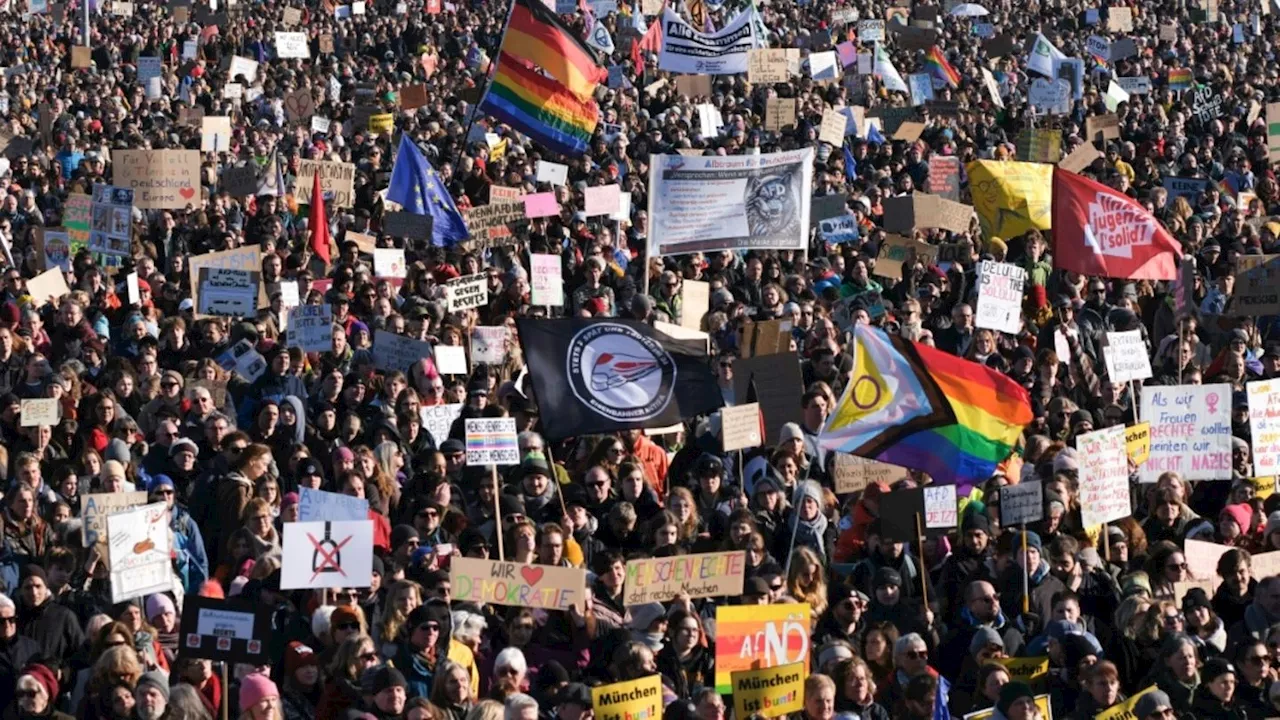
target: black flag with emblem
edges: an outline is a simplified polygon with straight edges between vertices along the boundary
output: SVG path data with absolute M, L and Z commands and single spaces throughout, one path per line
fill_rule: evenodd
M 545 434 L 550 440 L 626 429 L 666 427 L 699 414 L 712 412 L 723 406 L 722 394 L 709 364 L 705 341 L 673 339 L 643 323 L 623 320 L 574 318 L 568 319 L 517 319 L 518 331 Z

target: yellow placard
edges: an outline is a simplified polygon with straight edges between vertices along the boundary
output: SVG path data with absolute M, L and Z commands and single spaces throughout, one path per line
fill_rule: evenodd
M 1050 659 L 1046 656 L 1041 657 L 1020 658 L 1003 658 L 996 660 L 1008 670 L 1012 680 L 1018 680 L 1026 683 L 1036 690 L 1043 690 L 1047 681 L 1050 665 Z
M 1096 715 L 1094 720 L 1137 720 L 1137 715 L 1133 712 L 1138 700 L 1146 694 L 1156 689 L 1155 684 L 1139 692 L 1124 702 L 1118 704 Z
M 758 715 L 768 718 L 779 717 L 800 711 L 804 705 L 804 684 L 807 671 L 804 663 L 793 663 L 771 668 L 733 672 L 731 676 L 735 717 L 742 718 Z
M 1148 458 L 1150 454 L 1151 442 L 1150 423 L 1145 421 L 1126 428 L 1125 438 L 1128 457 L 1137 465 L 1142 465 Z
M 1035 696 L 1034 700 L 1042 716 L 1046 720 L 1052 720 L 1052 714 L 1049 697 L 1047 694 Z M 994 716 L 994 708 L 970 713 L 963 716 L 963 720 L 987 720 Z M 1100 715 L 1094 720 L 1101 720 L 1102 716 Z
M 1274 494 L 1276 487 L 1276 476 L 1266 476 L 1264 477 L 1253 477 L 1248 479 L 1255 489 L 1256 498 L 1264 500 Z
M 592 698 L 594 713 L 598 720 L 661 720 L 663 703 L 661 679 L 659 675 L 653 675 L 641 679 L 599 686 L 592 688 Z
M 1015 237 L 1032 229 L 1047 230 L 1051 227 L 1052 177 L 1053 165 L 1037 163 L 981 160 L 969 163 L 967 169 L 969 176 L 973 205 L 980 218 L 984 235 L 1005 238 Z
M 368 123 L 368 130 L 373 133 L 384 134 L 388 134 L 392 132 L 394 128 L 394 114 L 390 113 L 385 113 L 381 114 L 376 114 L 369 116 Z

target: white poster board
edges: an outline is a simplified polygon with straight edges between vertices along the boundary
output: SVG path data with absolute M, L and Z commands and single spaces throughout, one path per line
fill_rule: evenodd
M 479 418 L 465 420 L 467 465 L 515 465 L 520 463 L 515 422 L 515 418 Z
M 1148 349 L 1140 330 L 1119 332 L 1107 332 L 1104 358 L 1109 378 L 1112 382 L 1121 383 L 1151 378 L 1153 374 Z
M 108 557 L 110 567 L 112 603 L 117 603 L 143 595 L 172 590 L 173 583 L 170 532 L 168 523 L 169 513 L 166 503 L 159 502 L 115 513 L 107 517 Z
M 479 273 L 474 275 L 460 278 L 448 282 L 445 286 L 450 312 L 483 307 L 488 303 L 487 274 Z
M 301 348 L 304 352 L 332 352 L 333 330 L 333 316 L 329 303 L 320 305 L 300 305 L 290 310 L 289 346 Z
M 990 329 L 1012 334 L 1017 334 L 1021 329 L 1021 321 L 1023 292 L 1026 276 L 1026 270 L 1013 264 L 984 261 L 979 264 L 978 299 L 975 320 L 976 327 Z
M 306 32 L 291 32 L 275 31 L 275 40 L 277 55 L 280 59 L 310 59 L 310 53 Z
M 284 524 L 281 581 L 281 590 L 323 588 L 354 588 L 371 587 L 373 544 L 373 520 L 365 519 L 356 521 L 293 522 Z
M 460 415 L 464 406 L 463 402 L 420 407 L 419 414 L 422 425 L 422 429 L 429 432 L 434 440 L 437 447 L 448 437 L 453 424 Z
M 531 254 L 531 304 L 551 307 L 563 307 L 564 299 L 561 256 L 554 254 Z
M 1151 450 L 1149 458 L 1141 467 L 1141 483 L 1156 482 L 1163 472 L 1176 471 L 1186 480 L 1230 480 L 1232 475 L 1231 418 L 1231 386 L 1225 383 L 1205 385 L 1149 386 L 1144 388 L 1141 400 L 1141 419 L 1151 423 Z
M 1077 455 L 1079 462 L 1082 523 L 1086 528 L 1130 516 L 1132 512 L 1130 500 L 1128 461 L 1124 426 L 1119 425 L 1077 436 Z
M 505 325 L 497 326 L 477 326 L 472 329 L 471 356 L 473 363 L 501 364 L 505 362 L 506 352 L 506 342 L 510 332 Z
M 1246 387 L 1248 399 L 1252 452 L 1255 476 L 1270 476 L 1280 474 L 1280 380 L 1267 380 L 1247 383 Z
M 368 519 L 369 505 L 367 499 L 354 497 L 339 493 L 330 492 L 301 487 L 299 491 L 299 522 L 339 521 L 359 521 Z

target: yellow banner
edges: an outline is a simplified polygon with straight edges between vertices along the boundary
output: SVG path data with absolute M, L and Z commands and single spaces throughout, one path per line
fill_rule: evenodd
M 1020 235 L 1032 229 L 1047 230 L 1051 228 L 1052 174 L 1054 165 L 1024 162 L 989 161 L 984 160 L 970 163 L 967 168 L 974 207 L 979 216 L 985 237 L 998 236 L 1006 239 Z
M 1049 673 L 1050 661 L 1048 657 L 1016 658 L 1002 658 L 997 661 L 1009 671 L 1012 680 L 1018 680 L 1026 683 L 1036 690 L 1044 690 Z
M 599 686 L 592 688 L 592 699 L 595 716 L 600 720 L 661 720 L 663 705 L 661 679 L 659 675 L 653 675 L 641 679 Z
M 1139 699 L 1144 695 L 1156 689 L 1155 684 L 1141 691 L 1125 701 L 1103 711 L 1095 716 L 1095 720 L 1138 720 L 1134 710 Z
M 368 120 L 368 128 L 369 132 L 380 134 L 388 134 L 392 132 L 394 128 L 394 114 L 388 113 L 371 115 Z
M 1148 458 L 1150 454 L 1151 442 L 1150 423 L 1145 421 L 1126 428 L 1125 438 L 1128 457 L 1137 465 L 1142 465 Z
M 1052 713 L 1049 696 L 1046 694 L 1035 696 L 1035 702 L 1044 720 L 1052 720 Z M 994 716 L 994 707 L 989 709 L 975 712 L 964 715 L 962 720 L 987 720 Z M 1101 715 L 1094 720 L 1101 720 Z
M 1275 492 L 1276 486 L 1276 476 L 1267 476 L 1265 477 L 1253 477 L 1248 479 L 1255 489 L 1256 498 L 1264 500 L 1269 497 Z
M 735 718 L 746 718 L 752 715 L 758 715 L 768 718 L 779 717 L 802 710 L 804 705 L 804 682 L 807 671 L 805 663 L 793 663 L 771 668 L 735 672 L 731 673 L 731 679 Z

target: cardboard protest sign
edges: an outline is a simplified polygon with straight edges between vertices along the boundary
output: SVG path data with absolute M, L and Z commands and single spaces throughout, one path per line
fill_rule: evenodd
M 181 657 L 205 659 L 222 662 L 243 663 L 257 666 L 270 664 L 266 644 L 272 631 L 270 607 L 244 598 L 219 599 L 187 594 L 184 599 L 179 630 L 179 653 Z
M 465 440 L 468 465 L 516 465 L 520 463 L 519 449 L 517 443 L 515 418 L 474 418 L 465 420 Z
M 803 666 L 807 677 L 811 651 L 811 610 L 807 603 L 742 606 L 717 606 L 716 611 L 717 636 L 715 664 L 716 672 L 716 692 L 726 694 L 733 692 L 731 678 L 733 673 L 796 664 Z
M 310 90 L 306 88 L 301 88 L 284 94 L 283 103 L 287 120 L 292 123 L 308 121 L 315 115 L 316 107 L 316 101 Z
M 1149 458 L 1151 446 L 1151 428 L 1149 422 L 1141 422 L 1126 428 L 1125 436 L 1127 456 L 1137 466 L 1141 465 Z
M 1280 380 L 1253 381 L 1246 384 L 1251 435 L 1254 472 L 1259 475 L 1274 475 L 1280 473 Z
M 971 206 L 947 200 L 935 195 L 923 193 L 917 193 L 910 196 L 887 198 L 882 201 L 884 207 L 885 227 L 888 231 L 910 236 L 918 228 L 938 228 L 958 233 L 968 231 L 973 210 Z
M 281 590 L 336 587 L 347 588 L 369 587 L 371 583 L 373 547 L 373 521 L 368 519 L 352 521 L 293 522 L 284 524 L 281 578 Z
M 66 283 L 65 276 L 60 267 L 54 267 L 27 281 L 27 290 L 32 299 L 33 303 L 37 308 L 41 307 L 51 299 L 58 300 L 70 293 L 70 289 Z
M 975 323 L 977 328 L 986 328 L 1016 335 L 1022 328 L 1022 311 L 1023 289 L 1026 278 L 1026 269 L 1012 264 L 989 261 L 982 261 L 979 265 L 979 290 Z
M 110 515 L 146 504 L 148 495 L 144 490 L 135 492 L 99 493 L 86 493 L 80 495 L 80 517 L 83 522 L 83 547 L 90 547 L 97 542 L 106 540 L 106 519 Z
M 1147 346 L 1140 330 L 1122 332 L 1107 332 L 1104 350 L 1104 358 L 1109 378 L 1114 383 L 1125 383 L 1135 380 L 1145 380 L 1153 375 Z
M 1140 469 L 1142 483 L 1155 482 L 1163 472 L 1174 471 L 1189 480 L 1230 480 L 1232 472 L 1231 423 L 1231 387 L 1227 384 L 1150 386 L 1144 388 L 1141 400 L 1141 418 L 1151 423 L 1152 432 L 1151 455 Z
M 818 140 L 837 148 L 843 145 L 847 120 L 844 114 L 836 110 L 828 108 L 823 113 Z
M 354 188 L 355 166 L 351 163 L 310 160 L 304 159 L 299 161 L 299 167 L 295 187 L 295 195 L 299 204 L 310 205 L 312 201 L 311 194 L 314 184 L 314 176 L 320 174 L 322 191 L 325 200 L 330 202 L 334 208 L 351 208 L 354 203 Z
M 838 494 L 859 492 L 871 484 L 883 484 L 889 486 L 910 476 L 909 469 L 845 453 L 831 453 L 832 475 L 835 482 L 835 489 Z
M 926 267 L 936 263 L 938 256 L 938 247 L 898 235 L 888 234 L 881 246 L 875 264 L 874 274 L 893 279 L 903 279 L 906 263 L 916 261 L 923 263 Z
M 407 373 L 412 366 L 424 358 L 432 357 L 433 353 L 432 345 L 427 342 L 414 339 L 382 330 L 377 328 L 374 333 L 373 355 L 376 368 L 385 372 L 397 370 Z
M 1012 527 L 1020 524 L 1040 521 L 1043 517 L 1043 493 L 1041 480 L 1024 480 L 1018 484 L 1005 486 L 999 489 L 1000 524 L 1004 527 Z
M 1124 426 L 1114 426 L 1078 436 L 1077 444 L 1080 467 L 1080 487 L 1082 523 L 1088 527 L 1130 516 L 1132 512 L 1130 505 L 1128 461 Z
M 803 379 L 797 354 L 792 352 L 778 354 L 741 357 L 734 363 L 734 378 L 735 398 L 742 402 L 759 402 L 764 419 L 766 440 L 779 437 L 780 429 L 786 422 L 802 422 L 802 411 L 796 399 L 803 394 Z
M 54 426 L 58 424 L 60 416 L 59 400 L 52 398 L 22 398 L 20 408 L 20 427 Z
M 566 610 L 575 606 L 581 609 L 585 599 L 587 580 L 586 571 L 581 569 L 542 565 L 453 557 L 450 564 L 450 574 L 453 594 L 459 601 L 551 610 Z
M 721 411 L 721 433 L 724 453 L 762 445 L 760 411 L 758 402 L 724 407 Z
M 1235 316 L 1246 315 L 1267 315 L 1280 313 L 1280 255 L 1239 255 L 1237 259 L 1234 275 L 1235 283 L 1231 301 L 1228 307 L 1228 314 Z
M 663 695 L 662 676 L 655 674 L 643 678 L 592 687 L 592 705 L 595 716 L 603 720 L 660 720 L 663 708 Z
M 201 152 L 228 152 L 231 140 L 231 118 L 227 116 L 206 116 L 201 119 L 202 131 Z
M 367 499 L 352 497 L 342 493 L 330 492 L 301 487 L 300 490 L 298 522 L 351 521 L 355 522 L 368 519 L 369 505 Z
M 487 274 L 479 273 L 474 275 L 462 277 L 448 282 L 445 287 L 450 312 L 483 307 L 488 303 Z
M 1208 593 L 1211 597 L 1221 583 L 1221 578 L 1216 571 L 1217 564 L 1222 555 L 1231 550 L 1231 546 L 1191 539 L 1186 539 L 1184 543 L 1184 555 L 1192 578 L 1212 582 L 1212 591 Z
M 1133 19 L 1132 8 L 1125 6 L 1113 6 L 1108 8 L 1107 27 L 1109 32 L 1128 33 L 1133 31 Z
M 536 305 L 542 305 L 552 307 L 562 307 L 564 302 L 563 280 L 561 267 L 562 263 L 560 255 L 552 254 L 530 254 L 531 270 L 530 276 L 531 296 L 531 302 Z
M 1275 575 L 1280 574 L 1280 551 L 1273 551 L 1271 552 L 1261 553 L 1252 555 L 1251 560 L 1252 577 L 1260 580 Z
M 1091 165 L 1099 158 L 1103 157 L 1101 153 L 1090 143 L 1085 143 L 1081 144 L 1057 165 L 1064 169 L 1072 172 L 1079 173 Z
M 753 84 L 767 84 L 789 81 L 788 65 L 785 49 L 753 49 L 748 52 L 748 81 Z
M 117 150 L 112 153 L 114 186 L 133 190 L 133 204 L 140 209 L 181 209 L 200 203 L 200 152 L 196 150 Z
M 328 303 L 319 305 L 303 305 L 295 307 L 290 314 L 290 326 L 288 330 L 289 347 L 299 347 L 305 352 L 330 352 L 333 348 L 333 319 L 331 307 Z
M 509 334 L 507 326 L 476 326 L 471 329 L 471 358 L 473 363 L 502 364 L 505 360 L 507 351 L 506 344 Z
M 796 118 L 796 98 L 787 98 L 771 97 L 766 100 L 765 125 L 765 130 L 769 132 L 781 132 L 787 127 L 794 125 Z
M 1104 143 L 1108 140 L 1120 138 L 1120 122 L 1118 117 L 1114 112 L 1101 115 L 1091 116 L 1086 119 L 1086 137 L 1089 142 L 1096 143 Z
M 626 563 L 624 599 L 627 607 L 654 602 L 669 602 L 678 595 L 684 594 L 691 598 L 736 597 L 742 593 L 745 574 L 745 551 L 731 551 L 656 558 L 633 559 Z
M 171 549 L 171 536 L 169 528 L 169 511 L 166 503 L 160 502 L 118 512 L 106 517 L 107 545 L 110 570 L 112 603 L 117 603 L 142 595 L 170 591 L 173 586 L 173 571 L 170 557 Z
M 804 683 L 808 674 L 804 663 L 794 663 L 765 669 L 733 672 L 731 678 L 735 718 L 746 718 L 756 715 L 767 718 L 783 717 L 801 711 L 804 706 Z
M 93 62 L 91 54 L 91 48 L 84 46 L 73 46 L 71 56 L 71 67 L 74 69 L 86 69 L 93 66 Z

